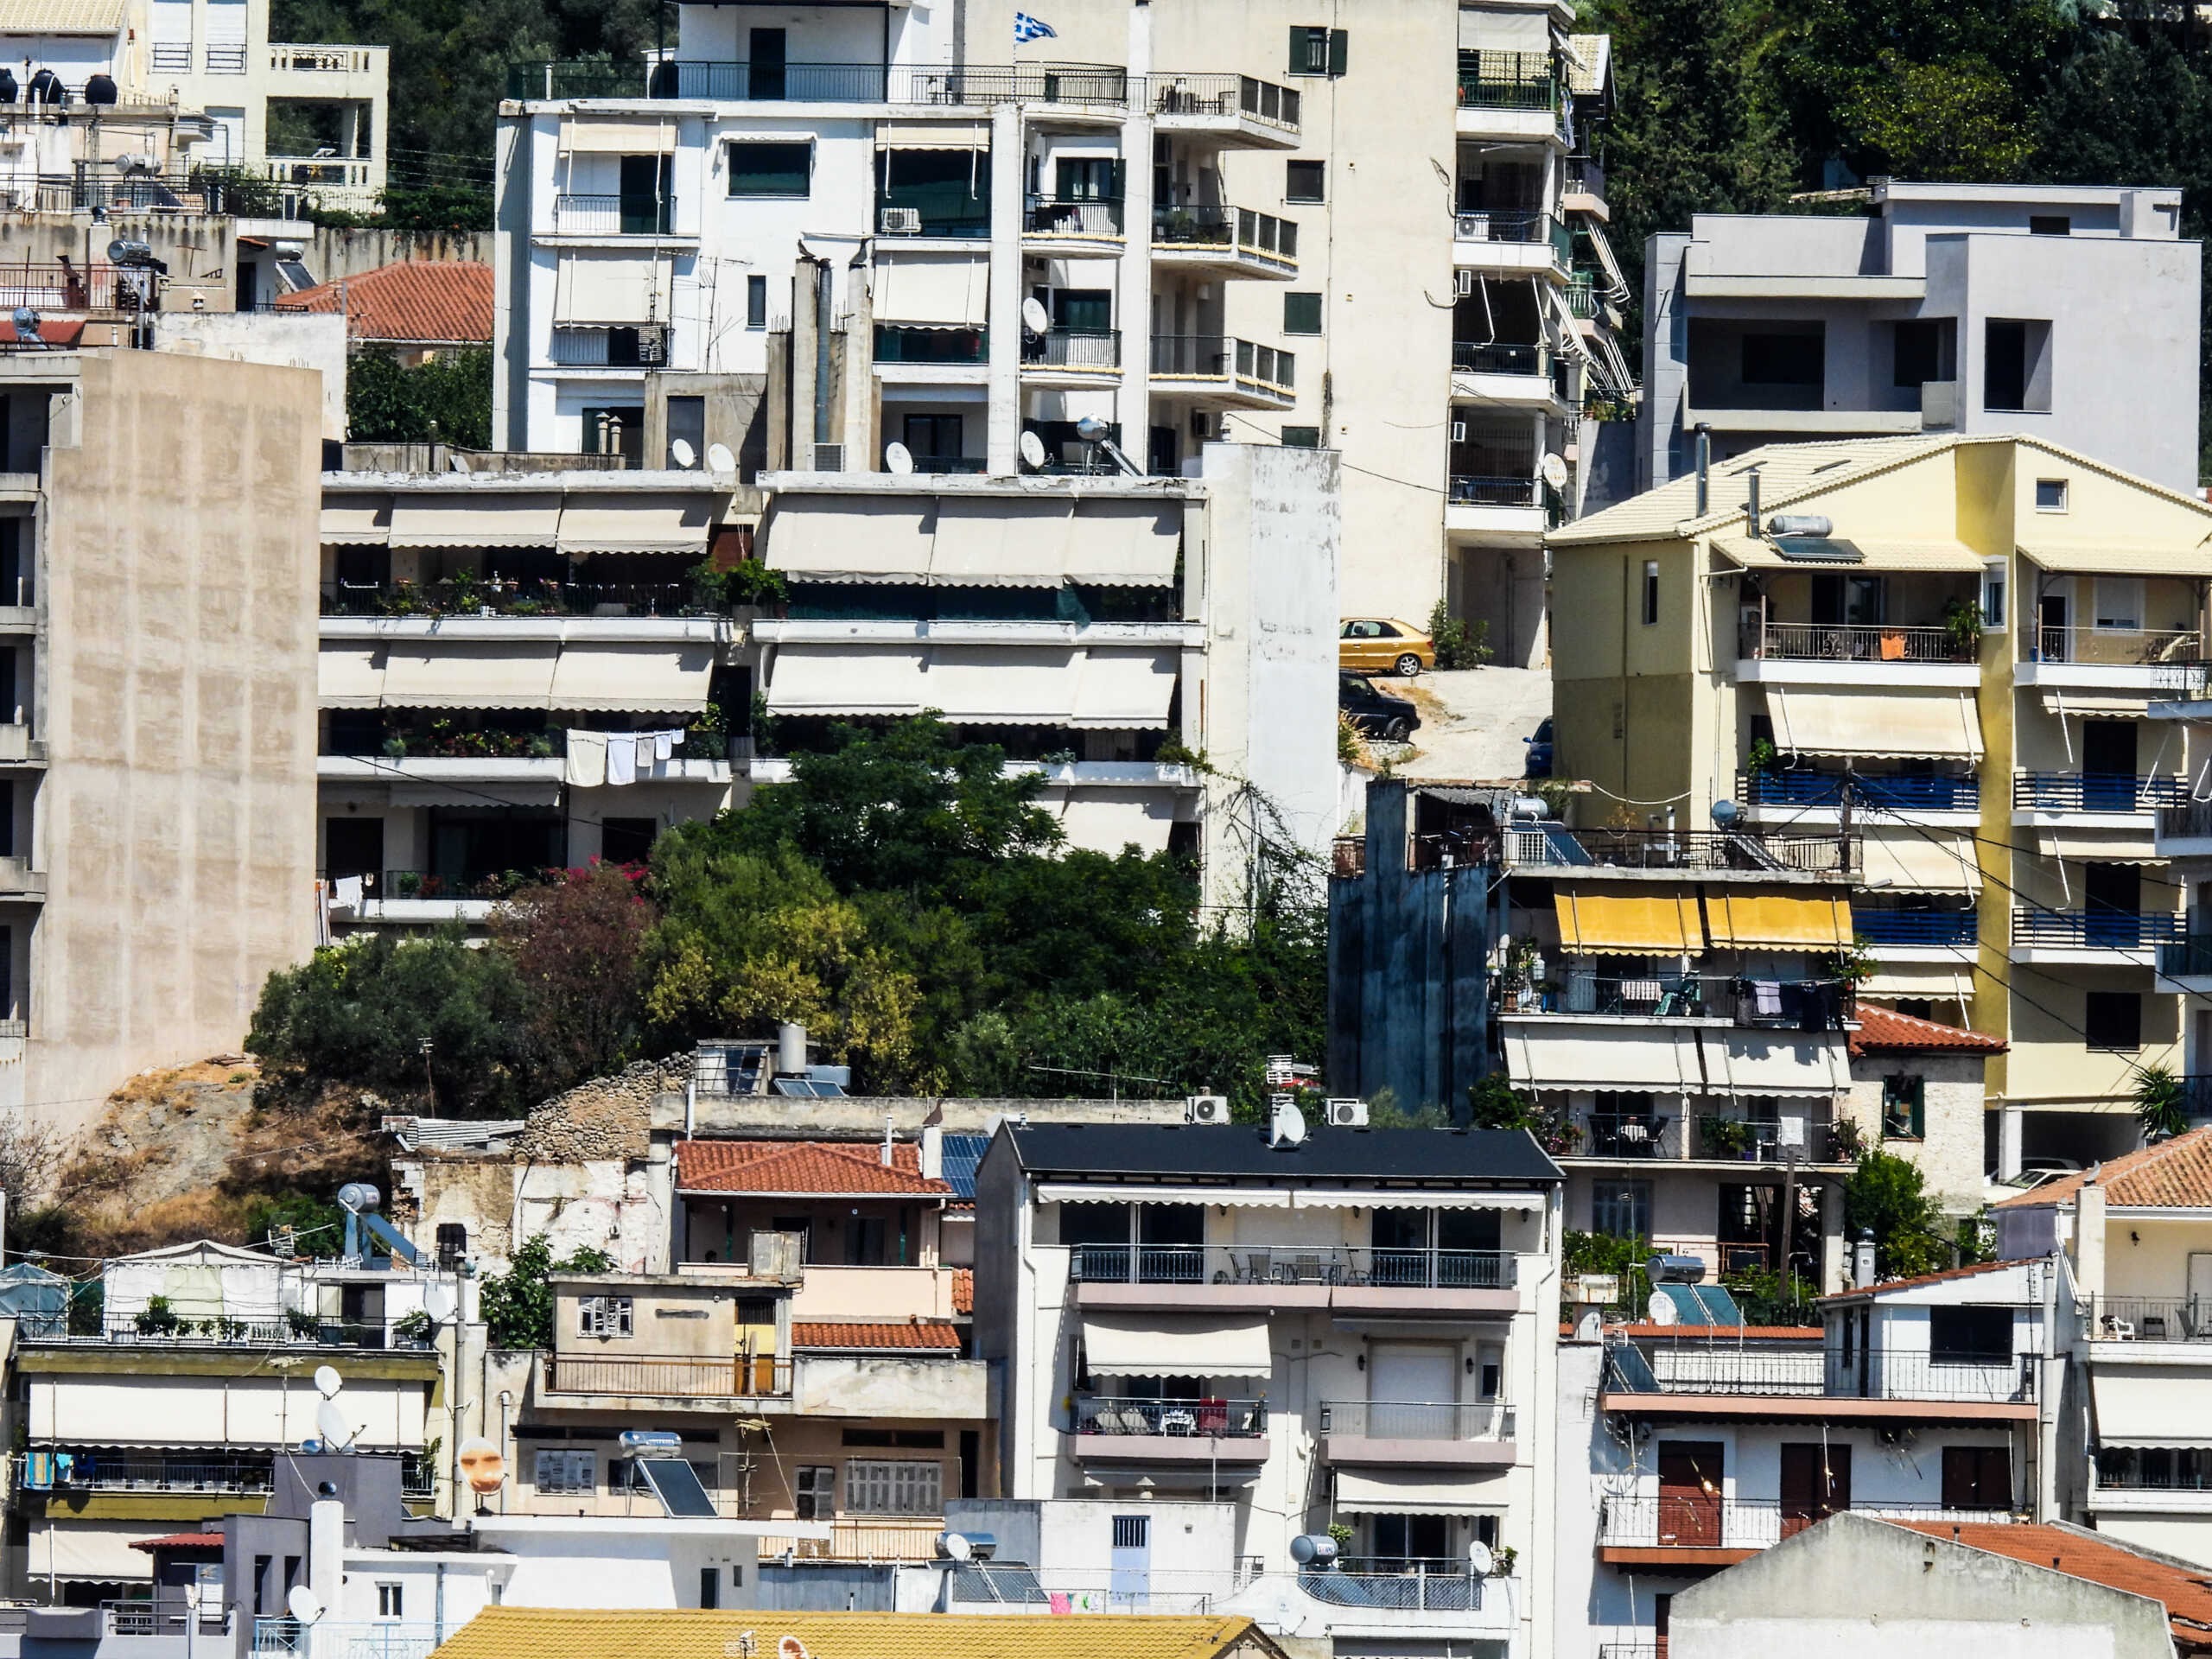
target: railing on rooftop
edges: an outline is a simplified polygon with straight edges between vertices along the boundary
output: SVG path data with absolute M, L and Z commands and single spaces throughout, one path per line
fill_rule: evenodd
M 1911 911 L 1864 908 L 1854 905 L 1853 914 L 1853 934 L 1874 945 L 1952 947 L 1972 947 L 1979 938 L 1979 913 L 1974 908 Z
M 118 300 L 115 266 L 102 264 L 83 266 L 73 263 L 23 261 L 0 264 L 0 311 L 27 307 L 44 312 L 96 311 L 116 308 Z
M 1514 1407 L 1502 1402 L 1466 1402 L 1438 1403 L 1369 1401 L 1324 1401 L 1320 1408 L 1319 1432 L 1357 1438 L 1448 1442 L 1479 1440 L 1512 1440 L 1516 1427 Z
M 304 1656 L 312 1649 L 317 1659 L 424 1659 L 457 1631 L 458 1625 L 421 1621 L 321 1621 L 310 1627 L 296 1619 L 257 1617 L 254 1620 L 251 1649 L 254 1654 Z
M 2017 906 L 2013 909 L 2012 943 L 2016 947 L 2027 945 L 2133 950 L 2180 943 L 2187 938 L 2187 917 L 2177 912 L 2141 912 L 2110 908 L 2060 910 Z
M 2090 1339 L 2102 1341 L 2171 1341 L 2212 1342 L 2212 1303 L 2198 1298 L 2099 1297 L 2092 1298 L 2086 1327 Z M 2193 1115 L 2206 1109 L 2212 1098 L 2212 1077 L 2199 1074 L 2186 1077 L 2184 1109 Z
M 194 1636 L 229 1636 L 232 1629 L 230 1606 L 197 1608 L 173 1587 L 162 1586 L 170 1592 L 143 1599 L 103 1600 L 99 1605 L 104 1635 L 120 1637 L 168 1637 L 188 1639 Z
M 1669 1341 L 1635 1351 L 1648 1364 L 1671 1354 L 1678 1356 L 1656 1379 L 1656 1393 L 1708 1395 L 1849 1398 L 1952 1403 L 2030 1403 L 2037 1396 L 2037 1362 L 2033 1355 L 1932 1355 L 1927 1351 L 1858 1351 L 1847 1357 L 1840 1348 L 1825 1349 L 1815 1362 L 1802 1352 L 1737 1347 L 1732 1342 Z M 1608 1359 L 1607 1390 L 1638 1395 L 1655 1393 L 1651 1376 L 1639 1376 L 1625 1355 Z M 1694 1352 L 1696 1364 L 1681 1363 L 1679 1355 Z
M 1729 830 L 1614 830 L 1515 822 L 1502 832 L 1505 863 L 1515 867 L 1610 868 L 1678 871 L 1732 871 L 1852 875 L 1862 867 L 1859 837 L 1787 832 L 1770 826 L 1745 825 Z
M 1505 1288 L 1516 1285 L 1517 1256 L 1509 1252 L 1287 1244 L 1276 1246 L 1077 1244 L 1070 1246 L 1070 1278 L 1077 1282 L 1224 1286 L 1326 1286 L 1440 1288 Z M 1421 1208 L 1421 1194 L 1410 1191 L 1376 1193 L 1377 1203 Z
M 2177 805 L 2186 800 L 2190 780 L 2180 775 L 2138 776 L 2131 773 L 2088 773 L 2077 772 L 2025 772 L 2014 776 L 2014 806 L 2019 810 L 2117 813 L 2135 813 Z
M 1472 1573 L 1467 1561 L 1460 1558 L 1340 1557 L 1331 1569 L 1300 1571 L 1298 1580 L 1300 1589 L 1315 1601 L 1347 1609 L 1427 1613 L 1478 1611 L 1482 1606 L 1484 1580 Z
M 374 73 L 379 60 L 388 55 L 389 47 L 318 43 L 270 43 L 268 48 L 270 69 L 277 73 L 363 74 Z M 156 55 L 162 49 L 156 46 Z
M 1462 50 L 1459 55 L 1457 100 L 1459 107 L 1517 110 L 1552 110 L 1557 106 L 1560 89 L 1551 54 Z
M 1853 774 L 1847 779 L 1856 806 L 1894 811 L 1976 811 L 1979 807 L 1979 782 L 1974 776 Z M 1749 805 L 1839 807 L 1847 782 L 1844 773 L 1794 769 L 1740 772 L 1737 774 L 1738 799 Z
M 1833 1510 L 1817 1503 L 1785 1503 L 1774 1500 L 1726 1498 L 1718 1494 L 1669 1493 L 1653 1496 L 1609 1496 L 1601 1501 L 1598 1541 L 1602 1548 L 1766 1548 L 1815 1524 Z M 2002 1509 L 1954 1509 L 1935 1504 L 1838 1504 L 1833 1507 L 1877 1518 L 1980 1524 L 2005 1523 L 2018 1518 L 2010 1510 Z
M 98 1337 L 70 1337 L 66 1340 L 139 1345 L 250 1347 L 302 1344 L 430 1352 L 433 1344 L 428 1339 L 401 1337 L 394 1325 L 380 1321 L 347 1321 L 302 1315 L 271 1320 L 236 1319 L 222 1316 L 202 1318 L 172 1313 L 165 1316 L 110 1316 Z
M 945 1529 L 942 1516 L 905 1519 L 838 1516 L 830 1520 L 831 1535 L 828 1540 L 769 1535 L 758 1541 L 758 1558 L 764 1563 L 786 1554 L 796 1560 L 876 1562 L 924 1562 L 937 1559 L 937 1541 Z
M 2183 668 L 2202 664 L 2205 655 L 2202 635 L 2196 630 L 2153 630 L 2133 627 L 2113 628 L 2083 626 L 2036 626 L 2019 629 L 2021 660 L 2044 663 Z
M 1169 1398 L 1084 1394 L 1075 1397 L 1074 1427 L 1078 1434 L 1132 1435 L 1228 1439 L 1265 1439 L 1268 1430 L 1268 1403 L 1264 1397 L 1244 1399 L 1217 1397 Z
M 1977 660 L 1977 645 L 1941 626 L 1868 626 L 1766 621 L 1745 621 L 1739 631 L 1738 657 L 1748 659 L 1881 662 L 1970 664 Z
M 615 1357 L 556 1354 L 544 1357 L 545 1387 L 550 1393 L 692 1398 L 780 1397 L 791 1392 L 791 1360 L 788 1357 L 740 1355 L 733 1358 L 653 1357 Z

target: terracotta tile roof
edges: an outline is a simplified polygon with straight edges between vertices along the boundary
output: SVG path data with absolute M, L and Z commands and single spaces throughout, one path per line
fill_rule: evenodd
M 220 1548 L 226 1542 L 225 1535 L 219 1531 L 181 1533 L 132 1541 L 130 1547 L 150 1553 L 156 1549 L 170 1549 L 191 1548 Z
M 973 1311 L 974 1276 L 972 1268 L 956 1268 L 952 1293 L 954 1312 L 958 1314 L 969 1316 Z
M 820 1659 L 1220 1659 L 1231 1653 L 1280 1659 L 1281 1650 L 1243 1617 L 1147 1616 L 1096 1618 L 1027 1615 L 771 1612 L 752 1610 L 587 1611 L 502 1605 L 483 1609 L 439 1649 L 440 1659 L 627 1659 L 644 1652 L 662 1659 L 721 1659 L 741 1651 L 741 1637 L 752 1633 L 762 1659 L 772 1659 L 788 1637 Z
M 686 1141 L 677 1144 L 677 1187 L 685 1192 L 849 1197 L 887 1195 L 950 1196 L 952 1188 L 942 1179 L 925 1179 L 919 1173 L 918 1148 L 911 1144 L 894 1145 L 890 1166 L 880 1162 L 880 1148 L 874 1144 L 803 1141 Z
M 372 342 L 443 344 L 492 342 L 493 329 L 493 274 L 490 265 L 473 261 L 417 261 L 398 262 L 343 281 L 344 304 L 350 339 Z M 279 310 L 334 314 L 340 310 L 340 283 L 330 282 L 277 297 L 274 306 Z
M 2061 1176 L 1999 1202 L 1993 1208 L 2031 1207 L 2074 1202 L 2083 1185 L 2094 1178 L 2103 1190 L 2108 1205 L 2134 1207 L 2212 1208 L 2212 1125 L 2107 1161 L 2096 1169 Z
M 1986 1523 L 1971 1524 L 1911 1521 L 1890 1523 L 2158 1601 L 2166 1607 L 2176 1646 L 2183 1652 L 2212 1651 L 2212 1580 L 2204 1569 L 2132 1548 L 2114 1540 L 2060 1525 Z
M 960 1328 L 949 1321 L 913 1319 L 904 1322 L 793 1322 L 792 1345 L 798 1349 L 835 1349 L 959 1351 L 962 1345 Z
M 2008 1046 L 2002 1039 L 1989 1034 L 1948 1026 L 1862 1001 L 1856 1011 L 1860 1029 L 1847 1035 L 1848 1052 L 1854 1058 L 1866 1054 L 1974 1052 L 1991 1054 L 2005 1052 Z
M 1817 1343 L 1824 1340 L 1825 1332 L 1821 1326 L 1769 1326 L 1762 1325 L 1713 1326 L 1662 1325 L 1639 1321 L 1611 1328 L 1629 1337 L 1656 1338 L 1687 1337 L 1699 1341 L 1719 1340 L 1796 1340 Z
M 2021 1259 L 1974 1264 L 1912 1276 L 1881 1281 L 1872 1287 L 1864 1288 L 1850 1288 L 1816 1298 L 1815 1302 L 1828 1302 L 1888 1294 L 1896 1291 L 1989 1273 L 2018 1265 Z

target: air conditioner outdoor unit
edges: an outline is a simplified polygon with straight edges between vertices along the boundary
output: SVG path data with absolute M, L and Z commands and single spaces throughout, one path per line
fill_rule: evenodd
M 1466 422 L 1456 420 L 1451 423 L 1451 442 L 1454 443 L 1464 443 L 1467 437 Z
M 1229 1102 L 1224 1096 L 1199 1095 L 1185 1097 L 1185 1122 L 1192 1124 L 1210 1125 L 1226 1125 L 1230 1121 Z
M 880 214 L 880 233 L 887 235 L 918 235 L 922 228 L 921 217 L 918 209 L 909 207 L 883 207 Z
M 1474 273 L 1471 269 L 1460 268 L 1454 271 L 1454 292 L 1456 296 L 1462 297 L 1471 296 L 1474 291 Z
M 1325 1102 L 1325 1122 L 1332 1128 L 1361 1128 L 1368 1126 L 1370 1119 L 1369 1107 L 1365 1101 L 1354 1097 L 1332 1097 Z

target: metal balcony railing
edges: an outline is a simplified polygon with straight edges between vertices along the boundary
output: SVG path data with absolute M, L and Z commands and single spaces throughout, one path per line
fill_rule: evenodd
M 389 55 L 387 47 L 321 43 L 296 43 L 271 42 L 269 47 L 269 67 L 272 72 L 353 74 L 374 73 L 379 60 Z
M 1218 73 L 1155 73 L 1141 82 L 1141 92 L 1154 115 L 1211 117 L 1249 119 L 1287 131 L 1297 131 L 1301 119 L 1301 98 L 1298 90 L 1252 77 Z
M 292 1618 L 255 1618 L 251 1647 L 254 1654 L 304 1656 L 310 1651 L 310 1627 L 312 1631 L 312 1649 L 318 1659 L 424 1659 L 454 1634 L 456 1627 L 424 1621 L 337 1622 L 325 1619 L 311 1627 Z
M 1654 1112 L 1592 1112 L 1582 1115 L 1583 1141 L 1570 1153 L 1605 1159 L 1670 1160 L 1682 1156 L 1684 1128 L 1678 1116 Z
M 1977 645 L 1941 626 L 1868 626 L 1766 621 L 1744 624 L 1739 633 L 1739 657 L 1749 659 L 1971 664 L 1977 660 Z
M 644 617 L 694 617 L 715 613 L 696 601 L 696 589 L 689 582 L 593 582 L 480 576 L 467 581 L 448 578 L 421 582 L 327 583 L 321 587 L 321 613 L 327 616 L 499 616 L 527 619 L 549 615 Z
M 1081 1244 L 1070 1246 L 1070 1276 L 1077 1282 L 1267 1286 L 1306 1285 L 1436 1288 L 1506 1288 L 1517 1283 L 1517 1258 L 1512 1253 L 1340 1245 L 1268 1246 Z M 1408 1194 L 1406 1203 L 1418 1208 L 1418 1196 Z
M 143 1315 L 109 1316 L 98 1337 L 70 1337 L 67 1341 L 138 1345 L 251 1347 L 310 1344 L 326 1346 L 429 1352 L 433 1345 L 426 1339 L 402 1338 L 385 1322 L 324 1319 L 303 1313 L 276 1319 L 246 1319 L 225 1317 L 195 1317 L 174 1312 L 157 1316 L 150 1308 Z
M 554 205 L 554 228 L 556 233 L 584 235 L 667 235 L 673 232 L 676 209 L 675 199 L 589 194 L 556 194 Z
M 1295 388 L 1295 353 L 1246 340 L 1236 340 L 1236 372 L 1239 385 L 1246 389 L 1287 394 Z
M 1357 1438 L 1449 1442 L 1479 1440 L 1511 1440 L 1515 1434 L 1515 1408 L 1501 1402 L 1413 1402 L 1362 1401 L 1323 1402 L 1320 1412 L 1319 1432 Z
M 1541 211 L 1503 209 L 1464 208 L 1454 212 L 1454 235 L 1460 240 L 1522 245 L 1554 242 L 1555 250 L 1565 245 L 1567 232 L 1552 216 Z M 1561 234 L 1554 236 L 1555 227 Z M 1562 264 L 1568 256 L 1561 254 Z
M 1123 200 L 1118 197 L 1032 197 L 1025 207 L 1024 231 L 1035 235 L 1105 238 L 1120 238 L 1123 230 Z
M 1864 909 L 1854 906 L 1852 917 L 1854 935 L 1875 945 L 1972 947 L 1978 942 L 1979 913 L 1974 909 L 1913 911 Z
M 2161 943 L 2158 948 L 2158 970 L 2162 974 L 2172 976 L 2194 977 L 2212 976 L 2212 934 L 2188 928 L 2174 939 Z
M 1458 55 L 1458 103 L 1460 107 L 1516 110 L 1550 110 L 1557 107 L 1560 89 L 1550 54 L 1461 50 Z
M 1166 1398 L 1100 1395 L 1078 1395 L 1074 1408 L 1075 1431 L 1080 1434 L 1146 1435 L 1168 1437 L 1264 1440 L 1268 1431 L 1268 1404 L 1265 1399 L 1234 1399 L 1221 1397 Z
M 2212 838 L 2212 800 L 2196 799 L 2161 806 L 2157 821 L 2157 834 L 2162 838 Z
M 1541 480 L 1533 476 L 1494 476 L 1452 475 L 1448 481 L 1448 500 L 1452 505 L 1492 507 L 1532 508 L 1542 505 Z
M 181 1590 L 162 1586 L 148 1599 L 104 1600 L 99 1605 L 104 1635 L 120 1637 L 168 1637 L 189 1641 L 192 1637 L 228 1636 L 231 1631 L 231 1608 L 212 1605 L 201 1609 L 185 1600 Z
M 1936 1504 L 1783 1503 L 1776 1500 L 1724 1498 L 1719 1494 L 1685 1493 L 1606 1497 L 1601 1503 L 1598 1541 L 1601 1547 L 1764 1549 L 1817 1523 L 1828 1514 L 1844 1509 L 1877 1518 L 1980 1524 L 2006 1523 L 2018 1518 L 2006 1509 L 1952 1509 Z
M 1501 832 L 1505 863 L 1514 867 L 1610 868 L 1677 870 L 1736 870 L 1851 875 L 1861 869 L 1863 851 L 1859 837 L 1785 831 L 1773 826 L 1747 825 L 1729 830 L 1619 830 L 1571 827 L 1552 823 L 1514 823 Z
M 1226 335 L 1154 335 L 1151 343 L 1151 374 L 1159 378 L 1216 381 L 1255 395 L 1287 398 L 1294 394 L 1296 356 L 1292 353 Z
M 2035 662 L 2178 667 L 2202 663 L 2205 656 L 2202 637 L 2196 630 L 2150 630 L 2133 627 L 2055 626 L 2037 626 L 2019 630 L 2021 660 Z
M 73 263 L 23 261 L 0 264 L 0 311 L 27 307 L 41 311 L 70 312 L 115 309 L 118 303 L 115 267 L 103 264 L 83 266 Z
M 627 325 L 556 323 L 551 332 L 550 360 L 555 365 L 581 367 L 619 366 L 664 367 L 669 360 L 671 329 L 664 322 Z
M 981 328 L 951 328 L 876 324 L 874 332 L 874 360 L 879 363 L 910 365 L 967 365 L 985 363 L 988 355 L 988 330 Z
M 1347 1609 L 1429 1613 L 1478 1611 L 1482 1606 L 1483 1579 L 1473 1575 L 1466 1560 L 1456 1558 L 1344 1557 L 1327 1570 L 1300 1570 L 1298 1580 L 1300 1589 L 1315 1601 Z
M 1605 175 L 1602 163 L 1593 157 L 1583 155 L 1567 157 L 1565 163 L 1565 185 L 1567 192 L 1588 194 L 1602 200 L 1605 194 Z
M 2100 1297 L 2092 1298 L 2087 1332 L 2093 1340 L 2115 1340 L 2212 1342 L 2212 1304 L 2197 1298 Z M 2212 1077 L 2194 1074 L 2187 1078 L 2185 1109 L 2195 1116 L 2212 1105 Z
M 987 238 L 991 232 L 988 201 L 978 198 L 964 183 L 950 184 L 894 184 L 879 192 L 876 200 L 878 232 L 888 237 L 906 236 L 974 239 Z
M 1551 355 L 1543 345 L 1529 343 L 1454 341 L 1452 346 L 1452 367 L 1460 372 L 1534 376 L 1547 375 Z
M 1937 1402 L 2031 1403 L 2037 1397 L 2037 1362 L 2033 1355 L 1943 1355 L 1918 1351 L 1859 1350 L 1847 1355 L 1839 1347 L 1827 1348 L 1815 1360 L 1803 1352 L 1746 1350 L 1728 1343 L 1684 1342 L 1652 1347 L 1645 1361 L 1669 1360 L 1666 1376 L 1630 1379 L 1634 1373 L 1609 1363 L 1606 1389 L 1630 1394 L 1862 1398 Z
M 733 1358 L 639 1357 L 631 1357 L 550 1355 L 544 1358 L 546 1389 L 550 1393 L 711 1398 L 776 1397 L 791 1392 L 791 1360 L 788 1357 L 739 1355 Z
M 67 1491 L 263 1494 L 271 1490 L 271 1466 L 268 1462 L 230 1459 L 186 1459 L 79 1450 L 71 1452 L 67 1475 L 51 1473 L 56 1465 L 50 1461 L 33 1468 L 29 1475 L 49 1474 L 51 1489 Z
M 2176 775 L 2137 775 L 2063 772 L 2031 772 L 2015 774 L 2014 806 L 2018 810 L 2135 813 L 2177 805 L 2187 799 L 2188 779 Z
M 1855 804 L 1865 808 L 1897 811 L 1974 811 L 1979 809 L 1979 781 L 1974 776 L 1852 774 L 1848 779 Z M 1843 773 L 1794 769 L 1738 772 L 1738 799 L 1748 805 L 1836 807 L 1840 805 L 1847 780 Z
M 2139 912 L 2107 908 L 2060 910 L 2014 907 L 2012 938 L 2015 947 L 2031 945 L 2133 950 L 2181 943 L 2188 938 L 2185 916 L 2175 912 Z
M 1856 1009 L 1852 983 L 1833 979 L 1781 980 L 1767 977 L 1685 975 L 1615 975 L 1569 967 L 1549 989 L 1516 985 L 1500 992 L 1501 1012 L 1554 1014 L 1729 1021 L 1739 1026 L 1794 1029 L 1840 1029 Z
M 1576 271 L 1570 276 L 1566 293 L 1571 314 L 1578 319 L 1594 320 L 1601 315 L 1600 285 L 1590 272 Z
M 1041 336 L 1025 336 L 1022 344 L 1022 363 L 1027 367 L 1104 372 L 1118 371 L 1120 365 L 1120 331 L 1054 328 Z
M 1297 256 L 1297 226 L 1295 222 L 1250 209 L 1223 205 L 1167 205 L 1155 206 L 1153 220 L 1153 241 L 1156 248 L 1209 250 L 1248 256 L 1284 269 L 1295 269 Z
M 1738 1113 L 1707 1113 L 1695 1116 L 1693 1155 L 1700 1160 L 1774 1166 L 1795 1162 L 1825 1163 L 1837 1161 L 1837 1143 L 1833 1119 L 1825 1110 L 1789 1119 L 1757 1119 Z

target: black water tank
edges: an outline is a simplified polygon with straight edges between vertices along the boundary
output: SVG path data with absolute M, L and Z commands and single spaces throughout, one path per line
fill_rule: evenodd
M 95 73 L 86 80 L 84 94 L 85 101 L 91 105 L 112 105 L 117 104 L 118 97 L 117 85 L 111 77 L 105 73 Z
M 18 84 L 11 71 L 0 67 L 0 104 L 11 105 L 16 102 L 19 90 Z

